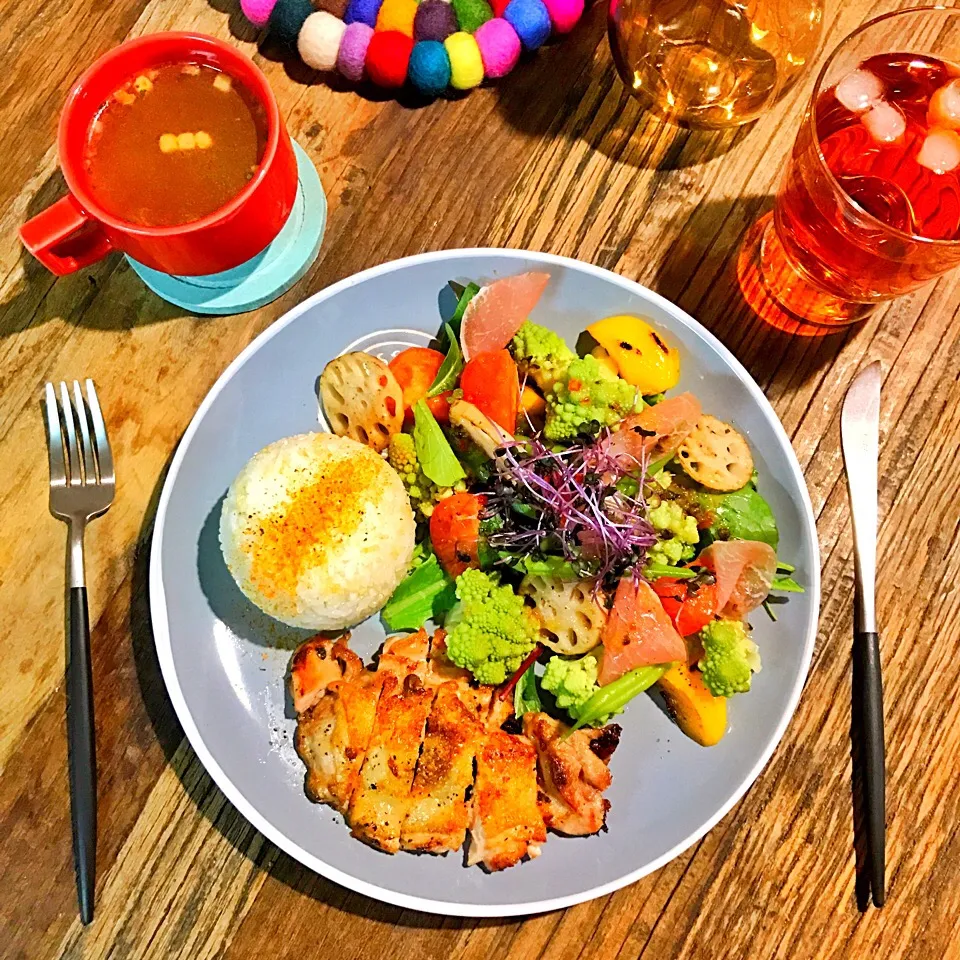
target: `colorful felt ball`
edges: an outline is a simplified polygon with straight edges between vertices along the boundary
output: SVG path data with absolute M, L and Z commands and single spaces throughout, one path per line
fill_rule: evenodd
M 426 40 L 415 43 L 411 54 L 408 69 L 408 76 L 411 82 L 419 91 L 427 96 L 434 97 L 444 92 L 451 80 L 451 67 L 449 58 L 444 44 L 435 40 Z
M 319 11 L 310 15 L 303 24 L 297 42 L 298 51 L 302 60 L 313 69 L 327 71 L 332 69 L 336 66 L 341 40 L 346 28 L 344 23 L 327 11 Z
M 493 17 L 493 11 L 487 0 L 451 0 L 457 19 L 460 31 L 472 34 L 476 32 L 480 25 Z
M 414 36 L 417 41 L 430 40 L 442 41 L 458 30 L 456 16 L 450 3 L 440 0 L 422 0 L 418 7 L 414 22 Z
M 337 68 L 340 73 L 349 80 L 355 83 L 359 83 L 363 77 L 366 58 L 369 45 L 374 33 L 373 28 L 362 22 L 355 22 L 347 25 L 341 40 L 337 61 Z
M 348 0 L 314 0 L 315 5 L 318 9 L 327 11 L 339 19 L 343 20 L 346 14 L 348 4 Z
M 382 32 L 376 31 L 373 36 L 367 49 L 366 70 L 371 80 L 379 86 L 390 88 L 400 88 L 405 82 L 409 60 L 413 47 L 413 39 L 398 31 L 390 31 Z
M 398 31 L 409 37 L 414 37 L 414 19 L 418 9 L 417 0 L 383 0 L 378 15 L 375 29 L 379 32 Z
M 482 82 L 484 75 L 483 63 L 477 42 L 472 34 L 461 31 L 451 35 L 443 42 L 450 60 L 451 70 L 451 86 L 459 90 L 467 90 L 477 86 Z
M 570 32 L 583 15 L 584 9 L 584 0 L 543 0 L 549 14 L 553 30 L 559 34 L 565 34 Z
M 344 19 L 348 25 L 356 22 L 368 24 L 371 28 L 375 27 L 381 3 L 381 0 L 349 0 L 347 10 Z
M 510 0 L 491 0 L 491 6 L 494 13 L 495 17 L 502 18 L 505 10 Z
M 518 35 L 524 47 L 528 50 L 534 50 L 541 46 L 550 35 L 551 23 L 548 11 L 542 0 L 511 0 L 504 12 L 504 18 L 511 24 Z
M 296 45 L 300 31 L 305 21 L 315 11 L 310 0 L 277 0 L 269 19 L 268 23 L 270 35 L 279 42 L 292 47 Z
M 241 0 L 241 9 L 245 16 L 256 26 L 261 28 L 266 25 L 277 0 Z
M 481 25 L 474 35 L 481 54 L 485 76 L 489 78 L 503 77 L 513 69 L 519 58 L 521 51 L 520 39 L 510 23 L 501 18 L 494 18 Z

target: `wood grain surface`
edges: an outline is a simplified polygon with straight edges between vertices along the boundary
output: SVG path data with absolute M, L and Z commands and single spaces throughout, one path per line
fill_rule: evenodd
M 788 339 L 754 319 L 740 298 L 732 269 L 745 229 L 768 207 L 814 78 L 810 73 L 785 102 L 750 129 L 718 134 L 687 133 L 656 123 L 627 96 L 610 63 L 602 4 L 596 4 L 568 41 L 544 50 L 507 79 L 459 100 L 426 106 L 328 83 L 258 38 L 230 0 L 6 0 L 0 25 L 3 175 L 0 179 L 0 880 L 0 956 L 12 958 L 464 958 L 841 958 L 960 958 L 960 712 L 956 659 L 960 638 L 960 273 L 902 299 L 856 328 L 822 339 Z M 812 671 L 799 709 L 773 759 L 740 804 L 699 843 L 655 874 L 606 898 L 534 918 L 473 922 L 429 916 L 378 904 L 310 874 L 251 829 L 214 786 L 185 740 L 166 696 L 153 649 L 146 597 L 146 553 L 158 491 L 173 448 L 208 388 L 250 339 L 303 297 L 362 268 L 423 250 L 476 245 L 526 247 L 574 256 L 632 277 L 677 302 L 718 335 L 748 367 L 778 410 L 806 474 L 818 522 L 824 581 L 822 615 Z M 240 317 L 197 319 L 153 297 L 118 256 L 57 282 L 19 248 L 17 226 L 64 192 L 53 146 L 57 116 L 68 86 L 91 60 L 126 37 L 172 28 L 201 30 L 236 42 L 267 71 L 290 128 L 319 168 L 331 206 L 322 255 L 308 275 L 276 304 Z M 62 628 L 64 528 L 47 514 L 47 473 L 39 399 L 44 380 L 95 377 L 107 414 L 120 475 L 117 503 L 89 529 L 88 549 L 100 778 L 97 917 L 87 930 L 77 920 L 66 777 Z M 860 914 L 856 906 L 850 780 L 851 537 L 839 446 L 838 412 L 843 392 L 858 368 L 878 358 L 883 370 L 879 616 L 882 623 L 888 741 L 888 905 Z M 896 4 L 829 3 L 820 59 L 859 22 Z

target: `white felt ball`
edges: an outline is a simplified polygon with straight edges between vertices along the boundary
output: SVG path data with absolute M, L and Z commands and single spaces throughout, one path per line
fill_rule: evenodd
M 298 51 L 301 58 L 307 65 L 316 70 L 329 71 L 335 68 L 340 45 L 346 26 L 343 21 L 326 11 L 317 11 L 308 16 L 304 22 L 298 37 Z

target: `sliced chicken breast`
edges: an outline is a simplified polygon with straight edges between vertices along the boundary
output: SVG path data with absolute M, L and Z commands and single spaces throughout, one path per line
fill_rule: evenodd
M 601 729 L 581 729 L 562 739 L 568 727 L 544 713 L 526 713 L 523 718 L 524 733 L 535 744 L 538 760 L 539 806 L 545 822 L 549 828 L 568 835 L 587 835 L 596 833 L 603 827 L 609 803 L 602 795 L 610 786 L 612 779 L 608 766 L 610 757 L 618 745 L 621 728 L 614 723 Z
M 458 850 L 463 844 L 468 823 L 470 806 L 469 800 L 474 780 L 474 760 L 477 747 L 483 736 L 483 728 L 473 704 L 462 700 L 458 681 L 448 681 L 438 687 L 427 724 L 427 730 L 417 767 L 408 810 L 401 837 L 401 847 L 406 850 L 417 850 L 438 853 Z

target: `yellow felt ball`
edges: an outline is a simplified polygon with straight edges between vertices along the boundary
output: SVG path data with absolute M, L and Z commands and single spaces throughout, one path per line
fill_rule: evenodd
M 376 32 L 396 31 L 412 38 L 414 20 L 418 7 L 417 0 L 384 0 L 380 8 L 376 22 Z
M 459 90 L 467 90 L 479 85 L 484 77 L 484 69 L 479 47 L 473 35 L 463 32 L 456 32 L 447 37 L 444 43 L 451 65 L 451 86 Z

